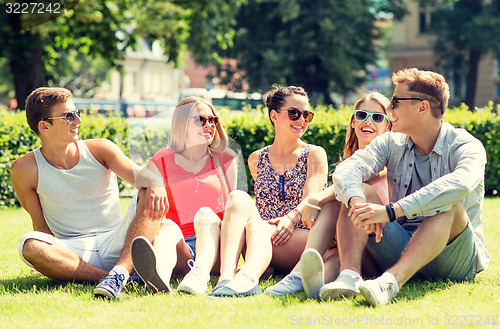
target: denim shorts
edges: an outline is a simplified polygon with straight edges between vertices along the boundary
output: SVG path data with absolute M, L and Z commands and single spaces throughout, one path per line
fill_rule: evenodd
M 184 240 L 185 242 L 188 246 L 190 250 L 193 261 L 194 260 L 196 256 L 196 235 L 192 235 L 194 236 L 185 237 Z
M 470 222 L 465 230 L 451 243 L 445 247 L 441 253 L 433 260 L 416 273 L 414 277 L 425 279 L 448 279 L 454 281 L 463 281 L 473 279 L 477 273 L 476 260 L 477 257 L 473 231 Z M 387 223 L 383 233 L 383 237 L 379 243 L 375 243 L 375 237 L 369 237 L 367 248 L 380 270 L 385 271 L 394 265 L 399 259 L 410 239 L 415 231 L 404 229 L 397 221 Z
M 126 214 L 118 227 L 111 231 L 102 233 L 95 233 L 80 237 L 68 238 L 57 238 L 54 236 L 43 232 L 33 231 L 26 233 L 22 238 L 18 248 L 19 254 L 24 263 L 31 267 L 34 267 L 23 257 L 23 249 L 25 242 L 29 239 L 33 239 L 45 242 L 49 244 L 69 249 L 75 253 L 86 262 L 97 267 L 107 271 L 111 270 L 119 260 L 124 247 L 127 232 L 130 225 L 136 214 L 138 196 L 138 192 L 131 200 Z

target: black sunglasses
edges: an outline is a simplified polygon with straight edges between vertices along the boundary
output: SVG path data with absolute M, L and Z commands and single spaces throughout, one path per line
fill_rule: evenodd
M 43 121 L 45 121 L 51 119 L 66 119 L 66 123 L 69 124 L 73 124 L 76 120 L 77 116 L 80 117 L 80 112 L 77 108 L 77 110 L 64 113 L 64 115 L 63 116 L 55 117 L 49 117 L 42 120 Z
M 404 100 L 413 100 L 424 101 L 424 99 L 420 98 L 412 98 L 398 97 L 394 96 L 390 98 L 391 109 L 395 109 L 398 105 L 399 101 Z
M 362 110 L 355 110 L 354 113 L 354 117 L 356 121 L 360 121 L 361 122 L 365 121 L 369 116 L 374 124 L 382 124 L 386 119 L 390 124 L 390 120 L 388 116 L 382 113 L 375 112 L 373 113 Z
M 200 116 L 196 115 L 198 116 L 193 116 L 194 121 L 196 125 L 203 127 L 206 123 L 207 122 L 211 125 L 215 125 L 219 122 L 219 118 L 215 116 L 206 117 Z
M 291 108 L 287 110 L 277 110 L 277 112 L 281 112 L 286 111 L 288 112 L 288 116 L 291 121 L 297 121 L 302 115 L 305 121 L 305 122 L 309 123 L 313 120 L 314 116 L 314 113 L 309 111 L 303 111 L 303 112 L 295 108 Z

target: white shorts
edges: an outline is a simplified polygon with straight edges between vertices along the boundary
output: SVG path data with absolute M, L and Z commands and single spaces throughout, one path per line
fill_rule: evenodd
M 123 249 L 128 229 L 136 213 L 138 193 L 137 192 L 130 202 L 125 216 L 118 227 L 114 230 L 103 233 L 97 233 L 81 237 L 61 239 L 46 233 L 35 231 L 28 232 L 22 238 L 18 248 L 21 259 L 29 266 L 34 267 L 23 257 L 23 248 L 26 240 L 31 239 L 39 240 L 49 244 L 69 249 L 74 252 L 86 262 L 107 271 L 111 270 L 119 260 Z

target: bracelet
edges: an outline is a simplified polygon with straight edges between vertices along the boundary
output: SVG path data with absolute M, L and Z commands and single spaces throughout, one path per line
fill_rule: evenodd
M 317 205 L 314 205 L 308 202 L 307 201 L 305 205 L 308 207 L 315 209 L 319 211 L 321 210 L 321 207 Z
M 396 216 L 394 207 L 392 202 L 387 205 L 386 206 L 386 211 L 388 215 L 389 219 L 390 222 L 394 222 L 396 220 Z
M 295 208 L 292 210 L 287 214 L 286 215 L 294 224 L 294 225 L 296 228 L 299 224 L 301 220 L 302 216 L 299 210 Z M 296 219 L 297 217 L 297 221 L 295 223 L 294 219 Z M 292 214 L 293 217 L 289 216 Z

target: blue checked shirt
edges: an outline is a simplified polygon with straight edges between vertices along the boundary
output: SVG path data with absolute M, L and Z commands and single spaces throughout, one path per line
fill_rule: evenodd
M 491 258 L 485 248 L 484 241 L 482 215 L 482 207 L 484 196 L 484 177 L 486 161 L 486 153 L 482 143 L 465 130 L 456 128 L 448 123 L 443 122 L 437 141 L 429 155 L 431 166 L 431 183 L 408 195 L 412 174 L 415 164 L 414 145 L 412 140 L 405 134 L 391 132 L 383 134 L 375 139 L 364 149 L 358 151 L 338 165 L 332 177 L 335 188 L 337 199 L 347 205 L 349 200 L 355 196 L 365 198 L 363 193 L 362 182 L 368 180 L 386 167 L 389 190 L 389 201 L 398 202 L 404 211 L 408 219 L 431 216 L 450 210 L 453 205 L 460 201 L 468 216 L 474 233 L 477 256 L 477 272 L 485 269 Z

